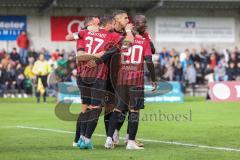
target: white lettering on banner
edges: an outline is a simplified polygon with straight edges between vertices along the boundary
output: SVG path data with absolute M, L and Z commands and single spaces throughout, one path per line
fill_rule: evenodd
M 67 27 L 68 34 L 69 33 L 73 33 L 71 29 L 73 28 L 71 27 L 75 24 L 78 24 L 78 31 L 80 31 L 83 26 L 84 26 L 83 21 L 77 20 L 73 20 L 71 21 L 70 21 Z
M 212 91 L 213 89 L 213 92 L 214 96 L 218 98 L 219 99 L 224 100 L 228 99 L 231 95 L 231 91 L 229 87 L 229 86 L 226 85 L 222 83 L 219 83 L 214 85 Z
M 23 28 L 25 24 L 22 22 L 13 22 L 15 21 L 8 22 L 0 21 L 0 29 L 22 29 Z
M 8 35 L 8 36 L 11 35 L 15 36 L 19 35 L 21 31 L 19 30 L 0 30 L 0 34 L 1 36 Z
M 193 17 L 189 18 L 185 17 L 157 17 L 156 20 L 155 25 L 155 29 L 156 41 L 161 42 L 235 42 L 235 19 L 233 18 L 219 18 L 213 17 L 215 18 L 208 17 L 210 18 Z
M 240 85 L 236 86 L 235 87 L 237 92 L 237 96 L 236 94 L 237 98 L 240 98 Z

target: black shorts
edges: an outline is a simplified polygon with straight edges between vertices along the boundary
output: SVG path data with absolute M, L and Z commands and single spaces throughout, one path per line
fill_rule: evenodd
M 109 75 L 106 83 L 106 87 L 105 100 L 105 104 L 115 104 L 116 100 L 114 85 L 110 77 Z
M 105 80 L 90 78 L 82 78 L 78 77 L 77 79 L 77 83 L 79 90 L 80 88 L 81 101 L 82 99 L 82 104 L 84 104 L 96 106 L 100 106 L 104 105 L 105 94 L 106 90 L 106 82 Z
M 131 86 L 125 85 L 120 85 L 118 86 L 117 87 L 117 93 L 118 100 L 117 109 L 121 110 L 122 111 L 126 111 L 130 109 L 139 110 L 144 108 L 144 91 L 142 87 Z

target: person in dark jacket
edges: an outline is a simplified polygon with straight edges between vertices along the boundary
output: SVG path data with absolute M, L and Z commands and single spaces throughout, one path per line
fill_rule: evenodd
M 20 62 L 20 56 L 17 51 L 16 48 L 13 48 L 11 53 L 10 54 L 10 58 L 13 62 L 18 63 Z
M 234 62 L 230 62 L 228 69 L 227 67 L 227 72 L 228 80 L 232 81 L 236 79 L 237 75 L 235 64 Z
M 9 63 L 6 70 L 7 74 L 7 87 L 6 85 L 7 89 L 8 97 L 10 97 L 10 95 L 13 99 L 15 97 L 16 81 L 16 70 L 12 64 L 10 63 Z
M 16 69 L 16 87 L 18 91 L 18 96 L 20 99 L 23 95 L 24 89 L 24 69 L 21 64 L 22 63 L 18 63 Z
M 6 69 L 4 69 L 2 64 L 0 62 L 0 97 L 4 97 L 5 91 L 6 89 L 7 75 Z

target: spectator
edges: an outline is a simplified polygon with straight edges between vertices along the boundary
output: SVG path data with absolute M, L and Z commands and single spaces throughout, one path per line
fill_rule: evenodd
M 181 58 L 181 54 L 180 57 L 180 61 L 183 68 L 183 71 L 186 72 L 187 68 L 187 67 L 189 64 L 193 64 L 193 63 L 190 58 L 190 56 L 189 49 L 186 49 L 185 51 L 185 55 L 182 55 L 182 60 Z
M 212 48 L 212 50 L 211 54 L 215 55 L 216 59 L 216 62 L 218 62 L 220 58 L 220 55 L 215 48 Z
M 189 63 L 187 66 L 186 75 L 187 84 L 192 88 L 192 93 L 194 97 L 195 94 L 195 87 L 197 75 L 196 76 L 196 71 L 193 64 Z
M 78 70 L 74 69 L 71 74 L 71 77 L 70 78 L 71 82 L 76 82 L 77 72 L 77 71 Z
M 24 73 L 24 69 L 21 64 L 22 63 L 18 63 L 16 69 L 16 87 L 18 91 L 18 98 L 25 97 L 27 97 L 25 93 L 24 95 L 24 78 L 25 80 Z
M 226 69 L 228 66 L 228 64 L 224 56 L 225 55 L 221 55 L 219 60 L 218 63 L 221 63 Z
M 51 57 L 47 49 L 43 47 L 40 52 L 41 53 L 43 53 L 45 57 L 45 61 L 46 59 L 48 61 Z
M 32 68 L 33 70 L 33 63 L 29 63 L 29 65 L 25 67 L 24 73 L 25 79 L 25 83 L 24 81 L 26 93 L 28 95 L 32 95 L 34 87 L 34 85 L 36 82 L 36 78 L 35 73 L 34 75 Z
M 68 54 L 65 49 L 62 49 L 60 53 L 62 55 L 63 55 L 64 60 L 65 59 L 68 59 Z
M 18 37 L 17 40 L 17 44 L 20 49 L 19 53 L 20 55 L 21 63 L 24 65 L 28 64 L 27 63 L 28 50 L 29 46 L 29 40 L 25 31 L 22 31 Z
M 51 54 L 52 58 L 53 56 L 56 61 L 59 59 L 59 55 L 60 55 L 59 49 L 55 49 L 57 50 Z
M 28 58 L 30 58 L 30 57 L 34 59 L 35 62 L 38 58 L 38 54 L 35 50 L 34 48 L 31 48 L 28 53 Z
M 237 75 L 237 71 L 235 65 L 235 63 L 231 62 L 230 61 L 229 68 L 227 68 L 227 72 L 228 80 L 232 81 L 235 80 L 236 80 Z
M 185 49 L 185 51 L 181 53 L 180 54 L 179 59 L 180 57 L 180 62 L 182 62 L 186 60 L 187 54 L 189 54 L 189 49 L 187 49 L 189 48 Z
M 237 63 L 236 76 L 237 74 L 236 79 L 238 81 L 240 81 L 240 62 Z
M 3 50 L 0 50 L 0 61 L 4 58 L 7 53 L 6 53 L 5 49 L 1 49 Z
M 7 85 L 7 96 L 10 97 L 15 98 L 16 94 L 16 70 L 12 64 L 10 63 L 9 63 L 6 70 L 7 74 L 7 80 L 8 78 Z
M 7 83 L 8 78 L 7 80 L 7 73 L 5 68 L 3 68 L 3 66 L 0 62 L 0 97 L 4 97 L 5 92 Z
M 235 45 L 234 52 L 234 53 L 236 57 L 237 62 L 240 62 L 240 52 L 238 47 L 236 46 Z
M 15 63 L 20 63 L 20 56 L 17 52 L 16 48 L 13 48 L 11 53 L 10 54 L 10 59 Z
M 227 75 L 226 74 L 226 70 L 222 63 L 220 63 L 215 67 L 214 72 L 215 81 L 227 81 L 228 79 Z
M 199 62 L 195 62 L 196 76 L 196 83 L 199 84 L 203 84 L 204 82 L 203 70 L 202 70 Z
M 206 81 L 207 79 L 207 83 L 214 82 L 214 71 L 213 70 L 210 66 L 210 64 L 208 64 L 204 72 L 205 78 Z
M 174 81 L 177 81 L 182 82 L 183 80 L 183 72 L 182 67 L 180 62 L 179 62 L 175 65 L 174 70 Z
M 51 71 L 49 72 L 51 72 L 57 68 L 57 61 L 56 57 L 52 55 L 50 59 L 49 58 L 48 63 L 50 67 Z
M 42 93 L 44 103 L 46 103 L 46 99 L 47 93 L 46 95 L 47 83 L 47 78 L 50 71 L 50 68 L 47 61 L 46 62 L 45 57 L 43 53 L 42 52 L 39 56 L 39 58 L 34 64 L 33 68 L 33 72 L 36 76 L 37 74 L 37 88 L 36 95 L 38 104 L 40 101 L 40 96 Z
M 236 55 L 235 53 L 231 53 L 230 56 L 229 63 L 233 62 L 234 64 L 235 62 L 235 66 L 237 64 L 237 60 Z
M 195 48 L 193 48 L 191 54 L 190 55 L 190 59 L 193 63 L 198 62 L 200 62 L 200 57 L 197 52 Z
M 208 62 L 208 54 L 206 49 L 205 48 L 201 48 L 200 55 L 199 53 L 200 60 L 200 64 L 203 71 L 204 72 L 207 66 Z
M 167 61 L 168 61 L 170 57 L 169 53 L 165 47 L 163 49 L 159 54 L 159 61 L 161 65 L 165 65 Z
M 217 59 L 216 54 L 212 53 L 209 58 L 209 62 L 211 69 L 213 69 L 214 70 L 217 64 Z
M 226 63 L 230 62 L 229 61 L 229 57 L 231 53 L 229 49 L 225 49 L 223 53 L 224 58 Z
M 5 68 L 6 70 L 7 66 L 11 63 L 10 55 L 8 54 L 6 54 L 4 58 L 3 58 L 1 62 L 3 66 L 3 68 Z
M 61 55 L 60 53 L 59 58 L 57 62 L 57 67 L 56 72 L 59 77 L 61 77 L 62 81 L 64 81 L 64 79 L 66 76 L 68 72 L 67 72 L 69 68 L 68 67 L 68 63 L 67 59 L 64 59 L 64 55 L 62 53 Z
M 173 81 L 174 72 L 174 68 L 172 62 L 171 64 L 170 62 L 166 64 L 166 70 L 164 75 L 163 76 L 164 79 L 168 81 Z

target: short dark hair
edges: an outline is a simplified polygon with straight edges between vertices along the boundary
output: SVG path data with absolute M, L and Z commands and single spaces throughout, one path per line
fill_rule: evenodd
M 141 13 L 136 13 L 138 14 L 135 14 L 133 18 L 133 22 L 134 22 L 138 21 L 140 17 L 142 18 L 143 16 L 146 21 L 146 16 L 145 15 Z
M 114 20 L 113 16 L 107 15 L 103 15 L 105 16 L 100 17 L 100 26 L 106 26 L 106 24 L 113 21 Z
M 94 19 L 92 18 L 98 17 L 96 16 L 89 16 L 85 18 L 84 21 L 84 27 L 88 27 L 88 23 Z
M 115 18 L 117 15 L 122 14 L 127 14 L 127 12 L 123 10 L 115 10 L 112 14 L 113 17 Z

